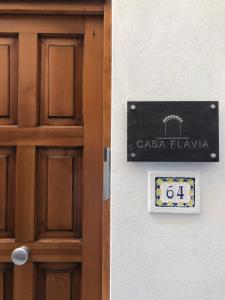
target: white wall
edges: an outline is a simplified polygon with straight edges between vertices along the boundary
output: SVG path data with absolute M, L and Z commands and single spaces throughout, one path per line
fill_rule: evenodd
M 111 300 L 225 300 L 225 0 L 113 0 L 113 93 L 112 110 L 113 114 L 112 125 L 112 231 Z M 127 163 L 126 158 L 126 104 L 128 100 L 220 100 L 220 163 Z M 192 170 L 201 172 L 201 215 L 149 215 L 147 208 L 147 187 L 146 183 L 148 170 Z

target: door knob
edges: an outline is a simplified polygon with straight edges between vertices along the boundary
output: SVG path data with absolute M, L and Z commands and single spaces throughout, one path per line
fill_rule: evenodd
M 11 256 L 11 261 L 16 265 L 22 265 L 26 263 L 28 259 L 29 255 L 29 249 L 27 247 L 23 246 L 22 247 L 16 248 L 16 249 L 12 251 Z

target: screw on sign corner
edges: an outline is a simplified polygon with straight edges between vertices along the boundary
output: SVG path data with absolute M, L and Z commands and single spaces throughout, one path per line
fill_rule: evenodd
M 211 153 L 211 155 L 210 155 L 212 159 L 215 159 L 217 157 L 216 153 Z

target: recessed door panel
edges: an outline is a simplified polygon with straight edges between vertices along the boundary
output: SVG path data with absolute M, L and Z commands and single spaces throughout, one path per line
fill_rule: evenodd
M 0 263 L 0 299 L 3 300 L 13 300 L 13 265 L 9 263 Z
M 42 37 L 41 40 L 41 124 L 50 125 L 70 125 L 81 124 L 82 120 L 82 87 L 83 45 L 82 37 L 66 38 L 62 38 L 60 37 L 56 38 Z
M 50 149 L 40 148 L 38 156 L 38 190 L 37 194 L 38 214 L 38 231 L 39 238 L 59 237 L 64 238 L 70 237 L 77 238 L 81 236 L 81 206 L 82 196 L 81 192 L 82 186 L 82 154 L 81 150 L 69 149 Z
M 10 79 L 10 49 L 9 44 L 1 44 L 0 47 L 0 62 L 1 66 L 0 75 L 0 115 L 3 117 L 8 117 L 9 113 L 9 109 L 10 99 L 9 100 L 10 95 L 9 91 L 10 87 L 10 82 L 9 77 Z
M 36 300 L 75 300 L 80 299 L 80 292 L 81 272 L 81 268 L 80 264 L 50 263 L 46 264 L 42 263 L 43 264 L 38 264 L 37 269 L 37 281 L 36 296 Z
M 15 148 L 0 148 L 0 238 L 6 238 L 6 237 L 10 238 L 14 237 L 14 223 L 15 201 Z
M 0 125 L 16 124 L 17 118 L 17 82 L 18 72 L 17 59 L 18 51 L 17 42 L 17 37 L 0 37 Z

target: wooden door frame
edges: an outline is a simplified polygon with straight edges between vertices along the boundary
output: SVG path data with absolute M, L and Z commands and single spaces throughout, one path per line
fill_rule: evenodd
M 112 19 L 111 0 L 105 0 L 104 9 L 104 46 L 103 69 L 103 142 L 104 148 L 107 147 L 111 148 L 111 73 L 112 41 Z M 104 199 L 103 202 L 103 221 L 102 256 L 102 300 L 110 300 L 110 215 L 110 199 Z
M 45 1 L 46 2 L 37 1 L 33 2 L 19 1 L 10 3 L 6 0 L 0 3 L 0 16 L 6 14 L 30 14 L 37 15 L 41 14 L 62 15 L 95 15 L 104 16 L 103 57 L 103 117 L 102 115 L 103 122 L 102 126 L 103 130 L 103 150 L 106 147 L 110 147 L 111 143 L 111 0 L 91 2 L 85 1 L 79 1 L 66 3 L 57 1 L 57 3 Z M 102 199 L 102 293 L 102 300 L 110 300 L 110 199 Z M 102 184 L 102 190 L 103 188 L 103 182 Z

